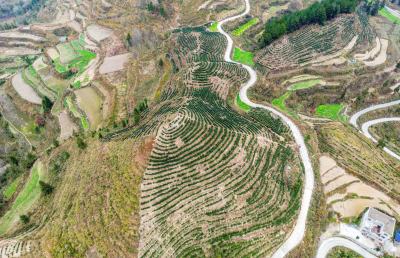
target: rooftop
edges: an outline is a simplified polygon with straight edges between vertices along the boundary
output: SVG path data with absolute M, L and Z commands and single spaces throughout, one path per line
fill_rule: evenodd
M 368 220 L 368 222 L 370 221 L 369 219 L 373 220 L 373 223 L 369 223 L 367 224 L 370 224 L 365 226 L 373 227 L 371 231 L 380 231 L 378 232 L 374 232 L 379 234 L 384 232 L 392 236 L 395 228 L 396 220 L 392 217 L 374 208 L 369 208 L 366 215 Z M 375 225 L 376 223 L 374 222 L 379 222 L 383 225 Z

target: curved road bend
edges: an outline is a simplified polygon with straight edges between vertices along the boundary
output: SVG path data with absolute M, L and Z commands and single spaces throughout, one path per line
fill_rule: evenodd
M 218 23 L 218 31 L 225 36 L 228 42 L 224 57 L 224 61 L 239 64 L 249 72 L 250 77 L 249 81 L 242 85 L 239 94 L 241 100 L 248 105 L 254 108 L 261 108 L 273 113 L 282 119 L 287 125 L 289 127 L 296 142 L 299 147 L 300 156 L 304 166 L 305 176 L 305 184 L 300 212 L 295 226 L 291 234 L 273 255 L 272 258 L 284 257 L 300 243 L 304 237 L 307 217 L 313 191 L 314 183 L 314 174 L 308 151 L 304 142 L 304 139 L 298 127 L 290 119 L 280 112 L 270 107 L 255 103 L 252 102 L 247 96 L 247 90 L 253 86 L 257 80 L 257 74 L 251 67 L 234 61 L 230 57 L 233 46 L 233 39 L 223 30 L 222 26 L 227 22 L 235 20 L 248 14 L 250 10 L 250 5 L 249 0 L 245 0 L 245 11 L 238 15 L 226 18 Z
M 332 237 L 323 241 L 319 247 L 317 253 L 316 258 L 325 258 L 327 255 L 333 248 L 338 246 L 345 247 L 352 250 L 366 258 L 378 258 L 374 255 L 373 255 L 357 244 L 345 238 L 339 237 Z
M 395 100 L 397 101 L 393 101 L 386 103 L 371 106 L 356 113 L 352 115 L 349 121 L 355 128 L 359 128 L 357 121 L 361 116 L 369 112 L 374 111 L 380 109 L 387 108 L 395 105 L 399 105 L 400 104 L 400 100 Z M 373 125 L 385 122 L 391 122 L 398 121 L 396 117 L 391 117 L 393 118 L 382 118 L 369 121 L 361 125 L 361 133 L 371 140 L 376 143 L 378 141 L 377 140 L 373 138 L 371 134 L 369 132 L 369 127 Z M 391 156 L 396 159 L 400 161 L 400 156 L 392 151 L 386 147 L 382 149 Z
M 362 132 L 366 137 L 370 139 L 375 143 L 379 142 L 370 134 L 369 129 L 371 126 L 382 123 L 389 122 L 400 122 L 400 117 L 391 117 L 389 118 L 381 118 L 369 121 L 363 124 L 362 123 L 361 130 Z M 386 147 L 384 147 L 383 150 L 393 157 L 399 160 L 400 162 L 400 156 L 392 151 Z
M 391 106 L 398 105 L 400 104 L 400 100 L 395 100 L 397 101 L 393 101 L 386 103 L 380 104 L 371 106 L 356 113 L 352 115 L 349 121 L 354 127 L 358 128 L 357 121 L 359 118 L 361 116 L 369 112 L 374 111 L 380 109 L 387 108 Z

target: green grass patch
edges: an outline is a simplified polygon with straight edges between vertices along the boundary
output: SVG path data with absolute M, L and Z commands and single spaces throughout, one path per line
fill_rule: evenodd
M 213 22 L 208 28 L 209 31 L 213 32 L 217 32 L 218 31 L 217 26 L 218 26 L 218 22 Z
M 391 13 L 386 9 L 384 8 L 382 8 L 378 11 L 379 15 L 380 15 L 386 18 L 390 21 L 396 24 L 400 24 L 400 18 L 399 18 Z
M 71 68 L 75 68 L 77 69 L 77 73 L 78 75 L 82 73 L 86 68 L 90 61 L 96 57 L 96 54 L 90 51 L 83 49 L 83 46 L 78 42 L 80 41 L 76 40 L 70 43 L 72 47 L 71 48 L 75 49 L 74 53 L 77 53 L 77 57 L 72 60 L 67 64 L 65 64 L 61 63 L 61 59 L 57 58 L 53 61 L 54 67 L 57 72 L 61 74 L 67 73 Z
M 248 51 L 242 50 L 239 48 L 235 47 L 233 55 L 233 60 L 240 63 L 252 66 L 254 66 L 254 60 L 253 62 L 254 55 L 253 53 Z
M 346 121 L 346 117 L 340 114 L 340 113 L 344 107 L 342 104 L 322 104 L 324 105 L 319 105 L 316 110 L 315 114 L 320 117 L 326 118 L 339 121 Z
M 236 101 L 237 106 L 242 110 L 246 112 L 250 111 L 251 109 L 252 108 L 241 100 L 239 94 L 237 94 Z
M 247 30 L 251 27 L 259 22 L 259 19 L 257 18 L 253 18 L 244 24 L 235 29 L 232 33 L 235 36 L 240 36 Z
M 14 227 L 19 220 L 19 216 L 27 213 L 34 203 L 39 199 L 41 192 L 39 182 L 39 180 L 42 180 L 44 176 L 44 171 L 43 164 L 39 161 L 37 161 L 32 168 L 30 176 L 27 181 L 25 185 L 21 191 L 16 198 L 14 202 L 8 211 L 4 215 L 0 220 L 0 236 L 7 232 Z
M 288 107 L 287 109 L 285 101 L 289 98 L 291 94 L 290 92 L 286 92 L 286 93 L 278 98 L 272 100 L 272 105 L 276 107 L 277 107 L 283 111 L 288 112 Z
M 81 124 L 83 128 L 85 131 L 89 130 L 90 126 L 88 120 L 85 118 L 87 117 L 81 116 Z
M 321 83 L 323 81 L 319 79 L 313 79 L 315 80 L 310 80 L 298 82 L 291 85 L 287 90 L 294 91 L 302 89 L 310 88 L 316 85 Z
M 21 181 L 21 177 L 19 177 L 15 179 L 11 184 L 7 186 L 3 192 L 3 194 L 6 200 L 10 199 L 14 194 L 16 192 L 17 188 L 19 185 Z

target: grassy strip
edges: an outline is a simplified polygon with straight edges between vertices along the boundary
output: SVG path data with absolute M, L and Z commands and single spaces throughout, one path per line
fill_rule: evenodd
M 255 64 L 253 60 L 254 56 L 254 54 L 253 53 L 248 51 L 242 50 L 239 48 L 235 47 L 233 55 L 233 60 L 240 63 L 252 66 Z
M 89 130 L 90 127 L 87 118 L 80 113 L 77 108 L 75 104 L 70 96 L 69 96 L 65 98 L 65 103 L 66 107 L 70 110 L 74 117 L 80 119 L 82 127 L 85 131 Z
M 253 18 L 244 24 L 235 29 L 232 33 L 235 36 L 240 36 L 247 30 L 251 27 L 259 22 L 259 19 L 257 18 Z
M 242 110 L 246 112 L 250 111 L 251 109 L 252 108 L 241 100 L 239 94 L 237 94 L 236 101 L 237 106 Z
M 390 21 L 396 24 L 400 24 L 400 18 L 399 18 L 388 11 L 387 9 L 383 8 L 378 11 L 379 15 L 380 15 L 386 18 Z
M 218 31 L 217 26 L 218 26 L 218 22 L 213 22 L 208 28 L 209 31 L 213 32 L 217 32 Z
M 323 81 L 319 79 L 315 79 L 313 80 L 303 81 L 292 84 L 287 90 L 294 91 L 302 89 L 310 88 L 316 85 L 321 83 Z
M 6 200 L 10 199 L 14 194 L 16 192 L 17 188 L 18 187 L 21 180 L 21 177 L 18 177 L 3 191 L 3 194 Z
M 346 121 L 346 117 L 340 114 L 342 109 L 345 107 L 341 104 L 325 104 L 323 105 L 319 105 L 316 110 L 315 114 L 320 117 L 326 118 L 343 122 Z
M 41 190 L 40 189 L 39 180 L 42 180 L 44 176 L 44 172 L 43 165 L 39 160 L 34 165 L 31 170 L 31 174 L 29 178 L 24 187 L 15 200 L 11 207 L 0 220 L 0 235 L 2 235 L 10 230 L 19 220 L 19 216 L 25 214 L 40 197 Z

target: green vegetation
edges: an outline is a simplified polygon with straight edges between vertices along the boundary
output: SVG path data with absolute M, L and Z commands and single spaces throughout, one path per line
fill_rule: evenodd
M 77 74 L 81 74 L 85 69 L 91 60 L 95 58 L 96 54 L 90 51 L 84 49 L 85 42 L 80 37 L 78 40 L 74 40 L 68 43 L 61 44 L 57 46 L 61 56 L 68 62 L 63 64 L 60 57 L 53 60 L 54 67 L 57 72 L 67 77 L 71 77 L 73 75 Z
M 285 100 L 289 98 L 291 94 L 290 92 L 286 92 L 285 94 L 276 99 L 272 100 L 272 105 L 276 106 L 277 107 L 283 111 L 288 112 L 288 108 L 286 107 Z
M 76 118 L 80 120 L 82 127 L 85 131 L 89 130 L 90 126 L 89 127 L 89 123 L 86 117 L 80 113 L 78 109 L 71 96 L 67 96 L 65 99 L 65 105 L 68 109 L 73 115 Z
M 297 90 L 309 88 L 321 83 L 323 81 L 320 79 L 313 79 L 315 80 L 310 80 L 298 82 L 291 85 L 291 86 L 287 89 L 291 91 L 295 91 Z
M 21 181 L 21 177 L 18 177 L 3 191 L 3 194 L 6 200 L 11 198 L 16 191 Z
M 391 13 L 386 9 L 385 8 L 381 8 L 378 13 L 382 16 L 386 18 L 390 21 L 396 24 L 400 24 L 400 18 L 399 18 Z
M 235 36 L 240 36 L 247 30 L 251 27 L 259 22 L 259 20 L 258 18 L 254 18 L 248 21 L 244 24 L 235 29 L 232 33 Z
M 217 26 L 218 26 L 218 22 L 212 22 L 212 23 L 208 28 L 209 31 L 213 32 L 217 32 L 218 31 Z
M 44 176 L 44 171 L 43 164 L 39 161 L 37 161 L 31 170 L 31 174 L 26 183 L 24 187 L 18 195 L 15 200 L 10 209 L 6 212 L 4 216 L 0 218 L 0 235 L 4 234 L 11 229 L 18 220 L 20 215 L 25 214 L 32 206 L 38 199 L 40 196 L 40 187 L 39 182 Z
M 239 48 L 235 47 L 233 54 L 233 60 L 240 63 L 252 66 L 255 64 L 253 60 L 254 56 L 254 54 L 253 53 L 248 51 L 242 50 Z
M 340 113 L 344 107 L 342 104 L 322 104 L 324 105 L 319 105 L 316 110 L 315 114 L 320 117 L 327 118 L 334 120 L 340 121 L 344 121 L 347 119 L 342 115 Z
M 44 195 L 48 195 L 52 193 L 54 189 L 54 187 L 49 184 L 45 182 L 40 180 L 39 182 L 41 193 Z
M 331 251 L 327 256 L 327 258 L 361 258 L 363 257 L 353 251 L 349 249 L 342 247 L 336 247 L 331 250 Z
M 236 101 L 237 106 L 244 111 L 247 112 L 251 110 L 251 107 L 245 103 L 241 100 L 239 94 L 237 94 Z
M 313 4 L 305 9 L 286 14 L 278 18 L 271 19 L 266 23 L 261 42 L 263 47 L 271 43 L 275 40 L 286 34 L 297 30 L 303 26 L 311 24 L 324 24 L 326 21 L 334 18 L 341 13 L 349 13 L 354 12 L 356 7 L 360 0 L 322 0 L 321 2 L 317 2 Z

